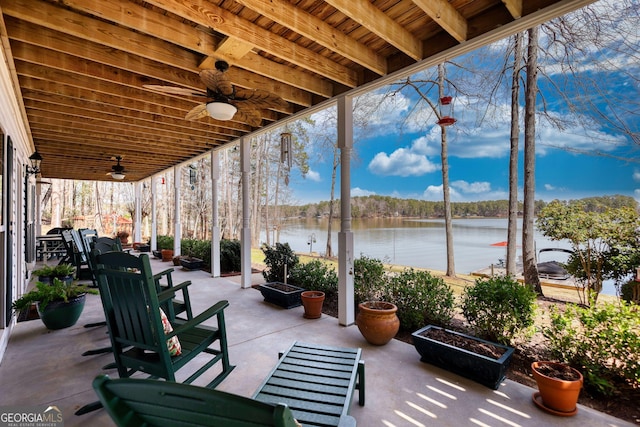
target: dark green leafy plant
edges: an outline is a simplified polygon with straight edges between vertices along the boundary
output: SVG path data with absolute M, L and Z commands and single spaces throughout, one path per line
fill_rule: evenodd
M 549 340 L 549 349 L 553 357 L 574 367 L 582 372 L 585 378 L 585 387 L 605 395 L 613 395 L 616 389 L 615 385 L 618 380 L 626 381 L 636 388 L 640 386 L 640 311 L 639 306 L 623 302 L 617 303 L 607 303 L 592 307 L 582 307 L 571 304 L 563 311 L 554 306 L 551 312 L 551 321 L 549 326 L 543 328 L 543 333 Z
M 454 303 L 453 291 L 441 278 L 435 277 L 426 271 L 419 271 L 412 269 L 405 269 L 404 271 L 391 277 L 388 288 L 384 291 L 383 299 L 394 304 L 398 307 L 397 315 L 400 320 L 400 327 L 405 330 L 410 331 L 417 329 L 427 324 L 433 324 L 447 327 L 453 317 Z
M 12 303 L 12 308 L 17 311 L 21 311 L 34 303 L 39 302 L 40 309 L 44 309 L 51 301 L 61 301 L 68 302 L 70 298 L 74 298 L 83 294 L 88 293 L 97 294 L 96 290 L 80 284 L 64 282 L 55 277 L 52 283 L 48 284 L 40 282 L 36 282 L 36 288 L 26 293 Z
M 296 265 L 291 271 L 289 276 L 291 283 L 307 290 L 321 291 L 328 295 L 337 293 L 338 283 L 338 278 L 334 268 L 319 260 L 312 260 L 311 262 Z
M 263 243 L 261 249 L 265 256 L 265 263 L 267 267 L 263 272 L 263 276 L 267 282 L 285 282 L 285 265 L 287 266 L 286 271 L 287 279 L 292 269 L 299 263 L 299 258 L 290 247 L 288 243 L 276 243 L 274 247 Z
M 52 266 L 45 265 L 38 269 L 32 271 L 33 276 L 46 277 L 65 277 L 73 275 L 75 272 L 75 267 L 72 265 L 67 263 L 63 263 L 58 265 Z
M 463 315 L 475 330 L 476 335 L 492 341 L 509 344 L 520 334 L 528 335 L 533 332 L 532 327 L 534 323 L 536 293 L 528 287 L 520 284 L 510 276 L 495 276 L 488 278 L 480 278 L 475 281 L 475 285 L 465 288 L 462 297 L 462 307 Z
M 156 240 L 157 250 L 162 250 L 164 249 L 169 250 L 173 250 L 174 248 L 174 240 L 173 236 L 172 236 L 160 235 L 162 236 L 157 236 L 157 242 Z
M 354 260 L 354 278 L 353 276 L 355 299 L 356 304 L 368 301 L 380 301 L 388 280 L 386 276 L 383 264 L 381 260 L 376 259 L 361 255 L 361 257 Z
M 634 288 L 640 285 L 635 279 L 631 279 L 622 284 L 620 291 L 620 295 L 623 300 L 627 302 L 632 302 L 638 304 L 640 303 L 640 301 L 633 301 L 633 294 Z
M 226 273 L 231 272 L 237 272 L 241 271 L 241 245 L 239 240 L 222 239 L 220 242 L 220 265 L 221 271 Z

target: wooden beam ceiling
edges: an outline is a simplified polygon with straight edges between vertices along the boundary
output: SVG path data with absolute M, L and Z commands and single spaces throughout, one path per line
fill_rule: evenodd
M 0 33 L 8 57 L 14 60 L 15 75 L 34 145 L 43 156 L 42 173 L 45 178 L 107 180 L 113 156 L 122 155 L 128 181 L 141 180 L 284 119 L 306 112 L 337 96 L 362 87 L 372 88 L 394 75 L 427 66 L 447 49 L 448 57 L 494 40 L 496 28 L 503 37 L 587 4 L 590 0 L 317 0 L 121 0 L 99 1 L 75 0 L 0 0 Z M 147 89 L 144 85 L 174 86 L 206 94 L 206 86 L 198 75 L 201 70 L 213 69 L 220 58 L 231 65 L 225 76 L 240 91 L 258 89 L 278 95 L 288 104 L 260 110 L 261 125 L 254 128 L 237 117 L 225 122 L 208 117 L 195 121 L 184 120 L 186 113 L 209 98 L 164 94 Z

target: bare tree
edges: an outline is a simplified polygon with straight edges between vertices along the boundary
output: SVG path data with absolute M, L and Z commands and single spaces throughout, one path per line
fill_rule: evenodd
M 518 209 L 518 158 L 520 125 L 519 127 L 520 91 L 520 77 L 522 62 L 522 55 L 523 33 L 516 33 L 514 43 L 512 72 L 511 89 L 511 123 L 510 144 L 509 167 L 509 200 L 508 223 L 508 238 L 506 266 L 506 270 L 508 275 L 516 276 L 517 231 Z
M 534 239 L 535 201 L 535 137 L 536 115 L 536 98 L 538 91 L 537 79 L 538 73 L 538 26 L 528 30 L 528 42 L 526 68 L 527 72 L 525 94 L 525 120 L 524 157 L 524 201 L 522 234 L 523 256 L 523 273 L 525 284 L 535 290 L 539 295 L 543 295 L 537 268 Z

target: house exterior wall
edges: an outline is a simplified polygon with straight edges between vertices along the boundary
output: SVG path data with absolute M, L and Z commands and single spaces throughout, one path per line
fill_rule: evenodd
M 29 267 L 25 262 L 25 220 L 26 216 L 25 195 L 25 174 L 29 156 L 34 150 L 26 123 L 24 110 L 9 48 L 2 21 L 0 21 L 0 126 L 1 142 L 3 149 L 1 185 L 2 189 L 2 213 L 0 223 L 0 281 L 0 363 L 1 363 L 11 332 L 16 320 L 10 313 L 10 302 L 23 293 L 28 282 Z M 29 185 L 35 185 L 35 179 L 32 175 L 29 179 Z M 8 150 L 10 140 L 13 149 Z M 12 189 L 8 195 L 6 188 Z M 11 164 L 13 171 L 9 170 Z

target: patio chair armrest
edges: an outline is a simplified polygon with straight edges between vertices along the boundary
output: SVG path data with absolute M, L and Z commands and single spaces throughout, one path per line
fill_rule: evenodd
M 162 303 L 170 299 L 175 298 L 177 292 L 182 291 L 185 299 L 189 299 L 188 286 L 191 286 L 191 281 L 186 281 L 176 285 L 168 288 L 158 293 L 158 299 L 160 303 Z
M 171 274 L 174 270 L 173 268 L 170 268 L 158 273 L 157 273 L 153 275 L 154 280 L 158 281 L 159 280 L 164 276 L 170 276 Z
M 183 331 L 188 330 L 202 323 L 212 317 L 222 314 L 225 308 L 229 306 L 228 300 L 223 300 L 218 302 L 207 310 L 196 316 L 192 319 L 185 322 L 175 323 L 173 332 L 166 335 L 168 339 L 169 338 L 182 332 Z

